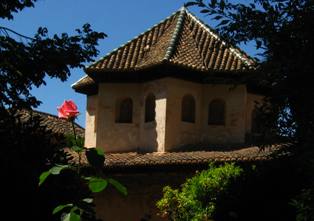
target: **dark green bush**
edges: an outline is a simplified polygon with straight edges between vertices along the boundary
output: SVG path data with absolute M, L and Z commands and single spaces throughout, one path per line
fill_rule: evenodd
M 243 171 L 240 167 L 232 163 L 227 163 L 223 165 L 217 166 L 210 164 L 209 169 L 199 173 L 194 177 L 188 180 L 183 184 L 181 189 L 173 189 L 168 186 L 164 188 L 164 195 L 162 199 L 157 202 L 157 206 L 163 215 L 168 217 L 171 220 L 208 220 L 212 219 L 216 209 L 216 204 L 220 197 L 227 194 L 232 183 L 239 177 L 240 177 Z

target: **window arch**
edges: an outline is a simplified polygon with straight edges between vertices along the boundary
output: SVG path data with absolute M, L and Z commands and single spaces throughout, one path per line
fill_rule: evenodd
M 208 108 L 208 124 L 213 125 L 225 125 L 225 103 L 224 101 L 219 99 L 214 99 L 216 100 L 211 101 Z
M 156 99 L 154 95 L 153 94 L 149 94 L 146 98 L 145 103 L 145 122 L 150 122 L 155 121 L 155 101 Z
M 195 100 L 193 96 L 191 95 L 185 95 L 182 100 L 181 111 L 181 119 L 183 122 L 187 122 L 194 123 L 195 121 Z
M 116 107 L 116 117 L 115 121 L 118 123 L 132 123 L 133 109 L 133 102 L 131 98 L 125 98 L 117 102 Z

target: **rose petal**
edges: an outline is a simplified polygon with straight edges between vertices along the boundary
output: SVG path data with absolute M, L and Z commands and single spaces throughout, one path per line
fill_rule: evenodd
M 63 110 L 60 106 L 57 110 L 58 110 L 58 117 L 61 118 L 67 118 L 66 113 L 65 114 Z
M 76 104 L 71 100 L 66 100 L 66 102 L 65 100 L 61 106 L 61 107 L 56 108 L 58 109 L 58 117 L 61 118 L 69 119 L 70 118 L 74 118 L 78 116 L 79 114 L 79 110 L 78 112 Z

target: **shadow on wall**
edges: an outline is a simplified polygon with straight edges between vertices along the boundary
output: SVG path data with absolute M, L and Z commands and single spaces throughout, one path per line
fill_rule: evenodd
M 156 110 L 156 98 L 154 94 L 150 93 L 146 96 L 145 100 L 144 113 L 144 120 L 142 132 L 142 146 L 144 146 L 140 148 L 139 147 L 137 152 L 143 153 L 152 152 L 156 152 L 158 149 L 158 142 L 157 140 L 158 136 L 157 131 Z
M 109 174 L 107 175 L 118 180 L 126 186 L 128 191 L 128 196 L 124 197 L 109 185 L 106 190 L 100 193 L 96 194 L 95 204 L 96 204 L 97 217 L 104 220 L 123 221 L 166 221 L 158 215 L 157 215 L 159 211 L 156 206 L 156 202 L 161 199 L 163 187 L 168 185 L 177 188 L 184 182 L 186 178 L 194 175 L 195 171 L 175 172 L 168 172 L 164 171 L 155 173 L 141 172 L 129 173 Z

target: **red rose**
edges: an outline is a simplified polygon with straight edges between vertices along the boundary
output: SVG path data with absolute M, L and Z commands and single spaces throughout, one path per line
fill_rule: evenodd
M 71 100 L 67 100 L 63 102 L 62 106 L 57 108 L 58 112 L 58 116 L 59 118 L 70 119 L 70 120 L 76 118 L 79 114 L 79 112 L 75 103 Z

